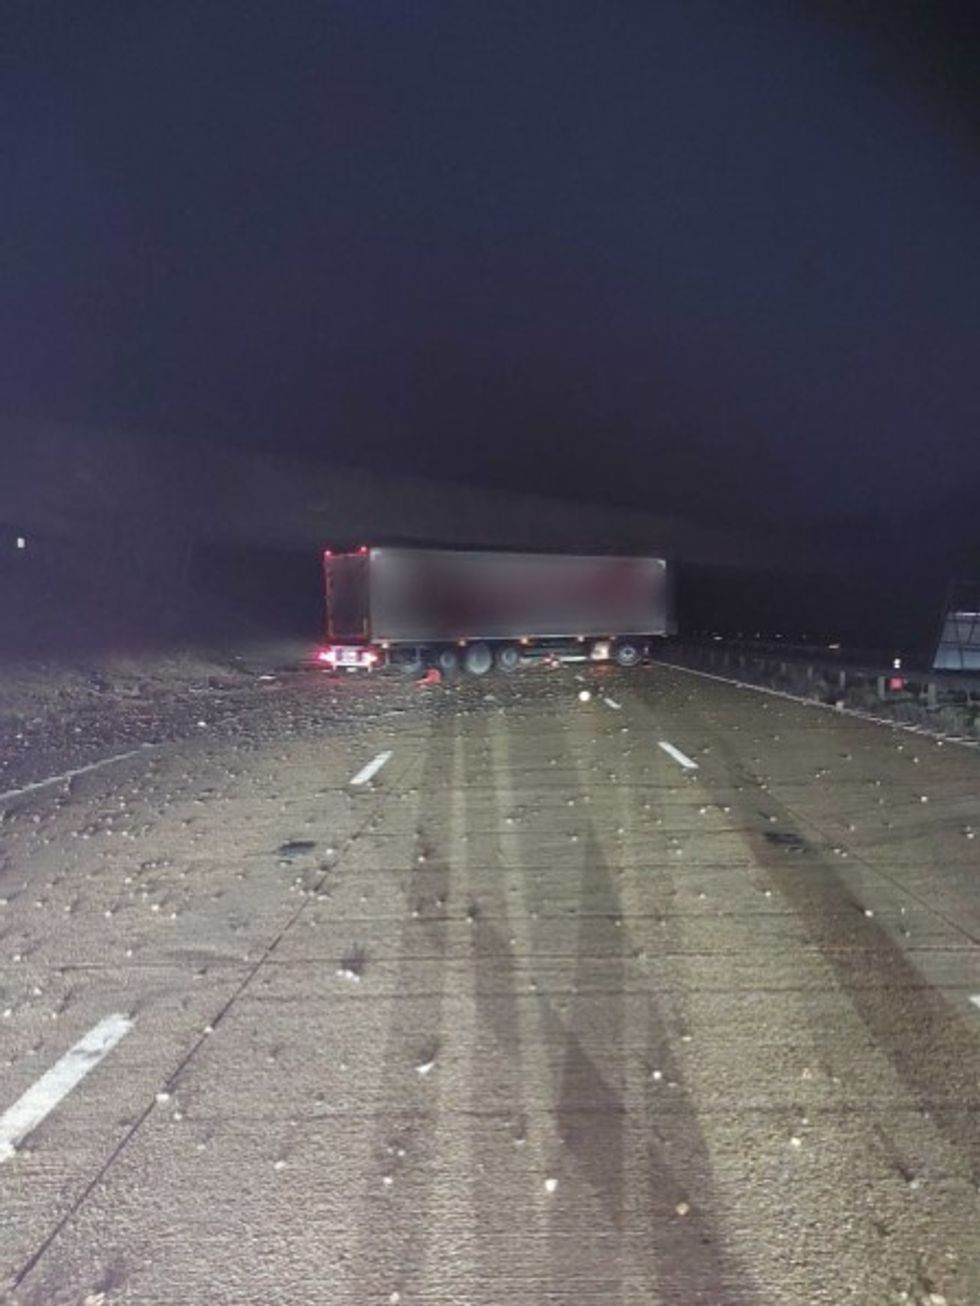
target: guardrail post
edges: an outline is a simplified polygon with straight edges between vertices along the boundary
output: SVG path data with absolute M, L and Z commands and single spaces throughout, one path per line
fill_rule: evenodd
M 847 686 L 847 675 L 846 670 L 842 669 L 838 673 L 838 689 L 843 692 Z
M 927 703 L 930 708 L 936 708 L 938 704 L 938 687 L 936 682 L 929 682 L 927 686 L 927 694 L 926 692 Z
M 887 696 L 886 679 L 885 675 L 879 675 L 877 678 L 877 696 L 879 700 L 885 700 Z

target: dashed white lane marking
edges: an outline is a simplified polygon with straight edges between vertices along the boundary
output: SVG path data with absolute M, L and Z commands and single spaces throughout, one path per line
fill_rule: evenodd
M 116 1013 L 106 1017 L 91 1029 L 66 1053 L 0 1117 L 0 1165 L 14 1156 L 19 1143 L 42 1122 L 67 1095 L 106 1055 L 132 1027 L 132 1022 L 127 1016 Z
M 354 786 L 361 786 L 367 783 L 376 775 L 392 756 L 392 751 L 387 751 L 378 755 L 358 772 L 349 783 Z
M 970 997 L 970 1002 L 976 1007 L 980 1008 L 980 994 L 975 994 Z
M 693 770 L 698 769 L 698 764 L 673 745 L 667 741 L 661 740 L 659 743 L 659 747 L 681 765 L 685 770 Z
M 621 710 L 622 705 L 610 697 L 604 697 L 603 701 L 612 709 L 617 710 Z
M 154 745 L 145 744 L 137 748 L 79 767 L 51 777 L 0 793 L 0 802 L 22 796 L 34 791 L 40 790 L 55 784 L 66 782 L 76 777 L 138 755 Z

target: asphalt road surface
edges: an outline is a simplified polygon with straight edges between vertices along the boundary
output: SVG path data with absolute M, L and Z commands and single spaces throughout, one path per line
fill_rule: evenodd
M 980 755 L 966 748 L 656 666 L 629 673 L 532 669 L 509 678 L 422 689 L 391 675 L 335 680 L 310 672 L 255 682 L 231 712 L 204 714 L 196 734 L 134 750 L 106 765 L 0 800 L 0 1291 L 13 1303 L 339 1303 L 610 1306 L 980 1302 L 980 836 Z

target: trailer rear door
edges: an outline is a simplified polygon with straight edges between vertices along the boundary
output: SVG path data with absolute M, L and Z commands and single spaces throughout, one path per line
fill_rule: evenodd
M 369 573 L 370 558 L 366 551 L 350 554 L 326 554 L 324 558 L 327 628 L 327 638 L 332 641 L 366 641 L 370 638 L 368 617 Z

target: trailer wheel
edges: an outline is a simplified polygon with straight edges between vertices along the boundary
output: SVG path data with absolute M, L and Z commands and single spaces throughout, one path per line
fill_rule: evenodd
M 516 670 L 520 664 L 521 656 L 519 648 L 512 644 L 505 644 L 496 650 L 496 665 L 501 672 L 510 673 Z
M 640 645 L 628 640 L 617 642 L 613 655 L 614 660 L 618 666 L 626 668 L 636 667 L 642 660 L 642 649 Z
M 458 654 L 456 648 L 449 646 L 444 646 L 438 650 L 435 661 L 438 668 L 445 676 L 452 675 L 457 670 L 459 662 Z
M 407 676 L 418 675 L 423 669 L 423 658 L 420 648 L 410 646 L 400 650 L 396 663 L 400 671 Z
M 493 664 L 493 656 L 489 645 L 484 642 L 478 642 L 467 646 L 464 656 L 464 666 L 467 673 L 477 676 L 485 675 L 491 668 Z

